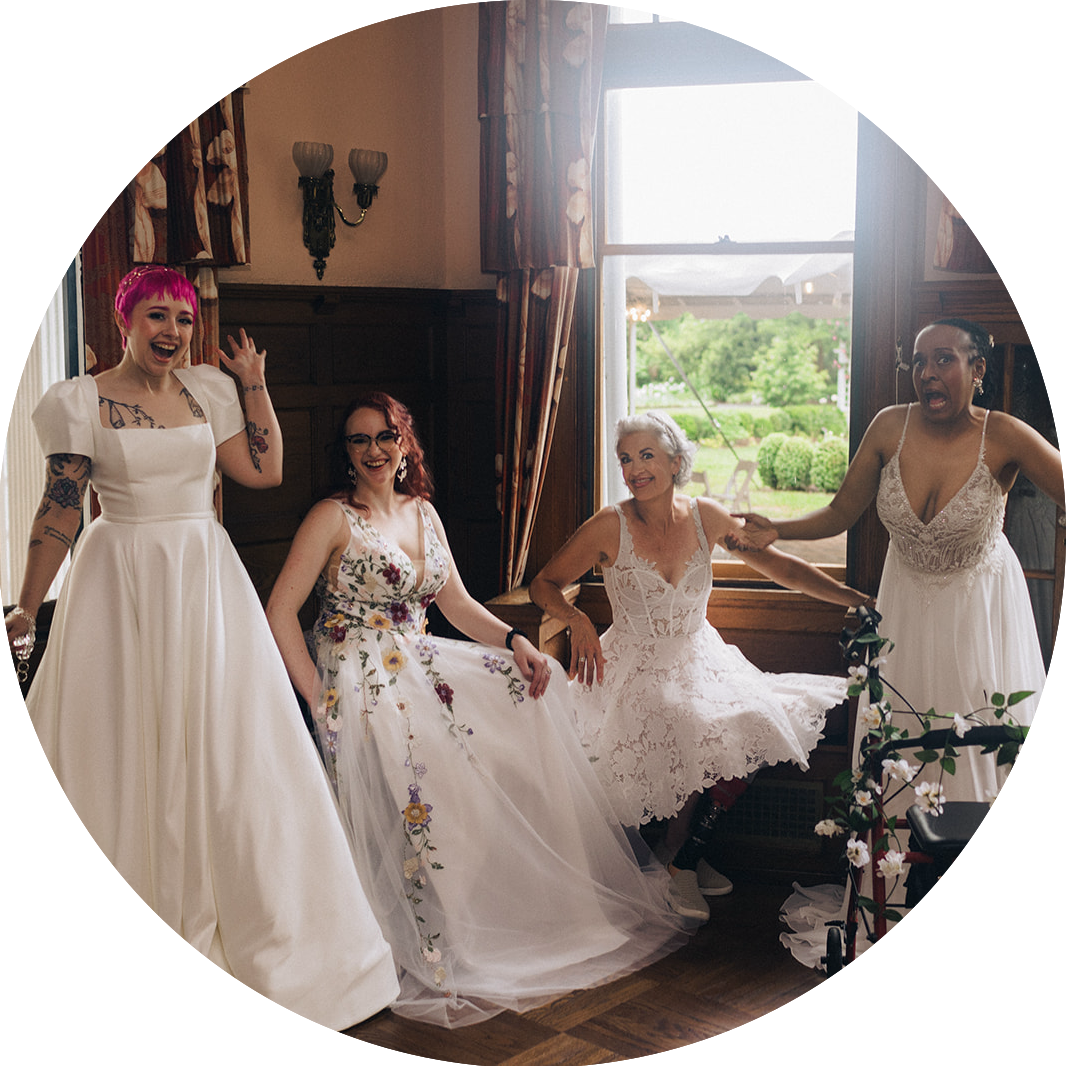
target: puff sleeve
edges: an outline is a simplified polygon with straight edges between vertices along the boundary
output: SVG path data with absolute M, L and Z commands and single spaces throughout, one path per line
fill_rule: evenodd
M 216 447 L 245 429 L 246 420 L 233 379 L 218 368 L 208 364 L 197 364 L 175 372 L 186 382 L 195 399 L 200 403 L 211 426 Z
M 95 395 L 95 384 L 87 374 L 76 378 L 57 382 L 48 389 L 33 412 L 32 421 L 44 455 L 65 454 L 81 455 L 93 459 L 95 450 L 92 417 L 98 417 L 98 401 Z

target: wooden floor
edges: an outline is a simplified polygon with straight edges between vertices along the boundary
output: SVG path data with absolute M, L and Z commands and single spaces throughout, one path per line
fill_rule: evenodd
M 575 992 L 548 1005 L 519 1015 L 507 1012 L 480 1024 L 449 1030 L 409 1021 L 385 1012 L 347 1031 L 350 1037 L 402 1053 L 477 1066 L 587 1066 L 668 1051 L 717 1035 L 764 1015 L 816 986 L 825 976 L 796 962 L 777 938 L 782 929 L 776 912 L 791 891 L 787 884 L 738 884 L 730 896 L 710 900 L 711 919 L 686 946 L 645 970 L 598 989 Z

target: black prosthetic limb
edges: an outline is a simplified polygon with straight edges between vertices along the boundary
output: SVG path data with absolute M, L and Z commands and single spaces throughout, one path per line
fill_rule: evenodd
M 689 836 L 672 860 L 672 865 L 680 870 L 695 870 L 701 858 L 706 859 L 718 820 L 723 808 L 709 790 L 702 793 L 690 823 Z

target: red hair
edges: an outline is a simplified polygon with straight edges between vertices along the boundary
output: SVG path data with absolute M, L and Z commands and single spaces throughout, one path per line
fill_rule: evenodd
M 121 321 L 127 329 L 130 325 L 130 312 L 141 301 L 165 295 L 188 302 L 195 316 L 198 304 L 195 288 L 187 278 L 177 270 L 166 265 L 150 264 L 136 267 L 125 275 L 119 284 L 114 303 L 115 309 Z
M 345 435 L 347 422 L 356 411 L 363 409 L 371 409 L 379 412 L 390 429 L 397 433 L 400 446 L 407 461 L 405 479 L 395 482 L 396 491 L 412 496 L 430 500 L 433 493 L 433 484 L 431 475 L 425 464 L 425 454 L 416 432 L 413 418 L 405 405 L 383 391 L 372 391 L 358 397 L 348 405 L 338 426 L 336 449 L 338 456 L 347 462 Z M 344 496 L 349 505 L 358 506 L 354 498 L 354 489 L 348 475 L 337 476 L 337 493 Z

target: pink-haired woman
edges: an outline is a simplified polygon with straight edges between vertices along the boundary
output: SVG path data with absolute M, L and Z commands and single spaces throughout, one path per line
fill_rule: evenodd
M 31 719 L 58 781 L 96 843 L 147 904 L 188 942 L 244 983 L 290 1010 L 335 1029 L 347 1028 L 389 1005 L 397 991 L 392 956 L 364 898 L 328 784 L 300 713 L 257 595 L 212 507 L 215 469 L 249 488 L 270 488 L 282 480 L 281 436 L 265 383 L 265 355 L 243 331 L 218 358 L 237 380 L 211 365 L 187 366 L 197 307 L 195 290 L 181 272 L 149 265 L 126 274 L 115 298 L 115 318 L 125 348 L 120 363 L 110 370 L 61 382 L 49 389 L 33 416 L 46 461 L 46 486 L 33 526 L 19 604 L 5 618 L 10 643 L 33 637 L 38 607 L 79 529 L 85 490 L 93 484 L 102 513 L 81 535 L 57 603 L 48 644 L 27 699 Z

